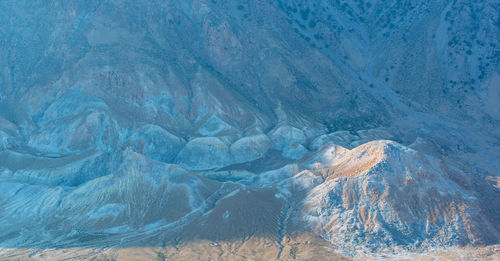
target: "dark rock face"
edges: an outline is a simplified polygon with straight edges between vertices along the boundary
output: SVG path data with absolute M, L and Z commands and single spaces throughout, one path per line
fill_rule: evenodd
M 186 226 L 198 226 L 217 204 L 246 186 L 266 190 L 262 197 L 275 188 L 291 214 L 278 222 L 278 238 L 283 238 L 286 222 L 306 222 L 304 226 L 336 246 L 350 249 L 347 256 L 396 247 L 409 250 L 465 244 L 494 244 L 500 242 L 499 176 L 500 162 L 500 4 L 496 1 L 314 1 L 296 0 L 226 1 L 216 0 L 10 1 L 0 1 L 0 188 L 0 237 L 0 247 L 28 247 L 36 242 L 51 242 L 55 237 L 62 246 L 86 233 L 136 235 L 153 228 L 169 231 Z M 364 150 L 359 145 L 377 148 L 392 139 L 400 150 L 397 159 L 378 149 Z M 385 183 L 386 197 L 370 195 L 362 187 L 372 181 Z M 405 182 L 403 176 L 419 180 L 409 192 L 390 192 Z M 370 161 L 371 157 L 391 159 L 359 170 L 359 162 Z M 448 191 L 441 193 L 432 181 L 440 181 Z M 22 226 L 33 228 L 33 234 L 20 232 Z M 376 199 L 389 205 L 366 205 Z M 418 214 L 419 220 L 405 212 L 408 208 Z M 350 172 L 340 177 L 327 171 Z M 425 170 L 435 178 L 417 176 Z M 436 201 L 425 201 L 425 195 L 436 196 Z M 351 222 L 339 226 L 333 219 Z M 449 211 L 436 211 L 442 203 Z M 412 240 L 400 240 L 401 232 Z M 332 239 L 344 238 L 344 245 Z M 336 151 L 327 157 L 324 151 Z

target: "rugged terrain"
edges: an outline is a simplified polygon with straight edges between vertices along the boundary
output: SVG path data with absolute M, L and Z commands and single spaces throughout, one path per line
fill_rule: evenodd
M 289 259 L 400 258 L 499 258 L 500 234 L 500 4 L 499 0 L 377 1 L 291 0 L 226 1 L 218 0 L 152 0 L 60 1 L 4 0 L 0 2 L 0 259 L 185 259 Z

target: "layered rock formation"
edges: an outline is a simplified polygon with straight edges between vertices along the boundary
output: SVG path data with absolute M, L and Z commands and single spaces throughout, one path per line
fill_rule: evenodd
M 448 177 L 453 174 L 457 178 L 468 174 L 455 170 L 451 170 L 445 166 L 439 160 L 396 143 L 388 141 L 372 141 L 349 151 L 335 150 L 334 160 L 322 168 L 317 170 L 325 180 L 322 184 L 311 190 L 304 201 L 306 212 L 305 218 L 306 222 L 345 253 L 368 251 L 383 245 L 388 248 L 392 247 L 429 248 L 446 245 L 461 245 L 485 242 L 498 238 L 499 234 L 494 228 L 495 224 L 483 216 L 478 198 L 470 191 L 465 190 Z
M 353 257 L 407 253 L 468 245 L 479 246 L 500 244 L 499 172 L 500 166 L 500 46 L 499 4 L 494 1 L 302 1 L 214 1 L 210 0 L 136 1 L 127 0 L 99 1 L 0 1 L 0 258 L 20 257 L 42 255 L 56 249 L 65 249 L 78 258 L 80 249 L 157 248 L 171 250 L 173 258 L 194 258 L 200 250 L 215 256 L 261 258 L 342 258 L 334 252 Z M 86 259 L 100 254 L 91 250 Z

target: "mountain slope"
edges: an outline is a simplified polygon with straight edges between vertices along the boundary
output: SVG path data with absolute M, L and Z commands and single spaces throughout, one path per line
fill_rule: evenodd
M 333 251 L 352 257 L 406 251 L 415 252 L 469 245 L 486 246 L 500 243 L 499 173 L 500 165 L 500 42 L 499 4 L 498 0 L 462 1 L 337 0 L 333 1 L 280 0 L 238 1 L 215 0 L 9 1 L 0 1 L 0 189 L 0 249 L 7 249 L 5 255 L 49 253 L 55 248 L 71 250 L 77 258 L 79 250 L 114 251 L 119 248 L 168 248 L 174 258 L 194 258 L 199 250 L 230 258 L 304 258 L 317 252 L 318 259 Z M 268 251 L 255 252 L 266 246 Z

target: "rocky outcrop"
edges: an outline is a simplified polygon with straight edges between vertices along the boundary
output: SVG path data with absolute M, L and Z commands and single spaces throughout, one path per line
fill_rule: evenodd
M 306 137 L 303 131 L 297 128 L 288 125 L 284 125 L 278 127 L 269 134 L 272 141 L 272 148 L 279 150 L 283 150 L 287 145 L 292 144 L 306 144 Z
M 228 146 L 218 138 L 214 137 L 202 137 L 200 138 L 196 138 L 188 142 L 185 146 L 179 153 L 176 158 L 175 162 L 189 170 L 205 170 L 219 168 L 230 165 L 233 163 L 231 155 Z
M 476 244 L 498 236 L 498 231 L 492 230 L 492 225 L 480 213 L 480 207 L 475 196 L 449 178 L 449 171 L 436 159 L 391 141 L 373 141 L 346 152 L 323 168 L 317 171 L 327 178 L 325 182 L 313 188 L 304 201 L 304 220 L 316 231 L 346 254 L 363 253 L 375 251 L 381 246 L 395 251 L 399 247 L 407 250 L 419 247 L 430 248 L 441 246 Z M 456 175 L 467 175 L 464 173 L 452 173 Z
M 184 145 L 184 141 L 180 138 L 172 134 L 160 127 L 155 125 L 147 125 L 136 130 L 134 134 L 130 137 L 129 141 L 132 147 L 135 151 L 144 155 L 151 159 L 169 163 L 173 162 L 173 161 Z
M 263 134 L 257 135 L 244 137 L 238 140 L 231 145 L 230 148 L 231 155 L 233 156 L 235 163 L 240 163 L 249 162 L 263 157 L 267 152 L 270 147 L 270 141 L 268 137 Z
M 292 143 L 287 145 L 283 148 L 283 150 L 282 154 L 285 158 L 297 160 L 301 158 L 308 153 L 308 151 L 302 144 L 298 143 Z

